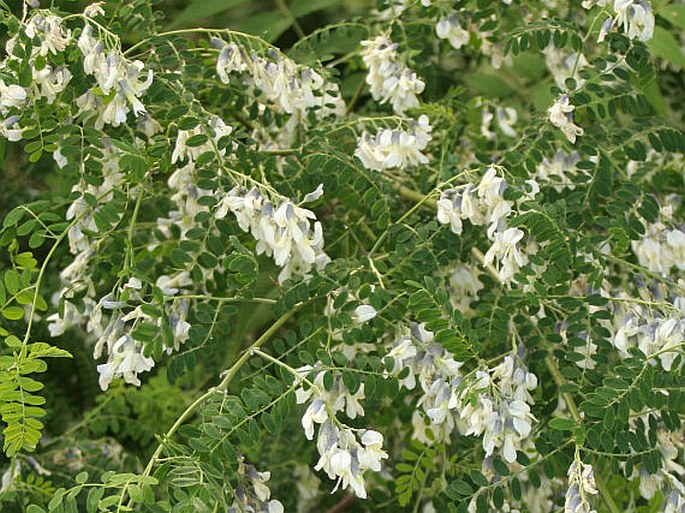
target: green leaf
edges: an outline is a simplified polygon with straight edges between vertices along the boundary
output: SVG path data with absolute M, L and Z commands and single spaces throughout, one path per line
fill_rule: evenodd
M 16 306 L 10 306 L 3 309 L 2 312 L 3 317 L 9 320 L 18 320 L 23 318 L 24 312 L 23 308 Z
M 32 358 L 55 357 L 62 357 L 71 358 L 72 354 L 65 350 L 51 345 L 47 343 L 41 342 L 36 342 L 29 345 L 29 350 Z
M 5 273 L 4 278 L 5 285 L 8 292 L 13 295 L 17 293 L 19 289 L 19 277 L 17 273 L 14 269 L 10 269 Z
M 673 34 L 662 27 L 657 26 L 654 31 L 654 37 L 645 43 L 656 55 L 677 66 L 685 69 L 685 57 L 680 45 Z
M 341 0 L 293 0 L 289 7 L 293 15 L 297 17 L 301 17 L 309 14 L 313 12 L 329 8 L 341 3 Z
M 292 20 L 279 11 L 272 11 L 252 15 L 240 27 L 242 31 L 259 36 L 270 42 L 275 40 L 292 25 Z
M 464 79 L 470 88 L 474 90 L 475 92 L 489 97 L 506 98 L 512 95 L 514 91 L 503 79 L 496 75 L 487 73 L 473 73 L 465 76 Z
M 576 427 L 576 423 L 574 420 L 566 418 L 555 418 L 550 420 L 549 427 L 556 430 L 564 431 L 568 431 L 572 430 Z
M 189 137 L 186 142 L 186 146 L 191 147 L 196 147 L 200 146 L 208 141 L 208 139 L 207 135 L 203 134 L 196 134 L 196 135 Z
M 171 28 L 190 25 L 201 20 L 209 18 L 247 2 L 247 0 L 214 0 L 210 1 L 204 0 L 195 0 L 188 5 L 174 20 L 169 26 Z
M 22 218 L 26 212 L 24 208 L 20 207 L 16 207 L 7 214 L 3 222 L 3 228 L 7 228 L 11 226 L 15 226 Z
M 657 15 L 663 18 L 675 26 L 685 30 L 685 5 L 679 4 L 671 4 L 665 6 L 658 9 Z

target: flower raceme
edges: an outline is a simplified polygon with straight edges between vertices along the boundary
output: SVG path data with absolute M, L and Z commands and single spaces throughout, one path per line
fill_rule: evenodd
M 591 465 L 583 463 L 576 454 L 576 458 L 571 464 L 567 472 L 568 478 L 568 486 L 565 498 L 564 513 L 596 513 L 590 503 L 591 496 L 598 496 L 594 475 L 594 470 Z
M 450 189 L 443 190 L 437 204 L 437 220 L 443 224 L 449 224 L 452 231 L 459 236 L 463 230 L 463 220 L 467 219 L 475 226 L 488 225 L 487 236 L 493 243 L 482 261 L 485 266 L 493 264 L 502 283 L 510 283 L 514 278 L 515 273 L 529 261 L 521 249 L 521 242 L 524 236 L 523 231 L 517 228 L 508 228 L 505 221 L 513 213 L 514 202 L 504 199 L 504 193 L 508 186 L 504 178 L 498 176 L 494 167 L 489 167 L 478 185 L 466 184 Z M 539 191 L 538 183 L 533 180 L 527 180 L 526 185 L 531 189 L 524 194 L 523 200 L 533 198 Z
M 296 383 L 302 383 L 308 374 L 316 373 L 313 381 L 309 381 L 309 387 L 300 386 L 296 391 L 297 404 L 309 403 L 302 420 L 306 438 L 311 441 L 314 437 L 315 428 L 318 424 L 317 447 L 320 457 L 314 470 L 323 470 L 332 480 L 336 480 L 335 492 L 338 488 L 345 489 L 350 486 L 358 497 L 366 499 L 367 495 L 363 474 L 367 470 L 377 472 L 381 471 L 381 461 L 389 456 L 383 449 L 383 435 L 375 430 L 354 429 L 342 424 L 335 415 L 344 410 L 347 417 L 351 419 L 364 416 L 365 413 L 360 401 L 364 400 L 364 387 L 363 383 L 354 394 L 348 390 L 339 374 L 334 375 L 332 386 L 328 390 L 324 385 L 324 379 L 328 371 L 306 366 L 297 370 Z
M 362 59 L 368 70 L 366 81 L 370 88 L 372 97 L 381 104 L 390 103 L 397 114 L 403 115 L 406 110 L 419 106 L 417 95 L 422 93 L 426 84 L 413 72 L 400 62 L 397 44 L 392 42 L 388 36 L 380 35 L 371 40 L 362 41 L 361 45 L 364 49 L 362 53 Z
M 96 115 L 95 126 L 101 128 L 107 123 L 115 127 L 126 122 L 128 113 L 132 111 L 135 117 L 143 115 L 147 111 L 139 98 L 144 95 L 154 80 L 152 70 L 148 70 L 147 74 L 142 77 L 144 65 L 140 60 L 129 61 L 117 50 L 106 51 L 101 41 L 94 37 L 94 29 L 88 23 L 84 28 L 78 40 L 78 46 L 84 57 L 84 70 L 87 75 L 93 75 L 97 83 L 97 88 L 92 88 L 76 100 L 77 104 L 80 108 L 80 113 L 87 117 Z
M 457 362 L 451 354 L 434 341 L 433 334 L 420 325 L 413 325 L 409 334 L 396 340 L 385 358 L 393 364 L 388 376 L 406 375 L 398 380 L 401 387 L 413 390 L 419 382 L 421 395 L 416 404 L 422 411 L 416 410 L 413 417 L 414 437 L 426 444 L 449 440 L 455 428 L 463 435 L 483 436 L 483 446 L 486 456 L 492 455 L 496 449 L 501 449 L 504 460 L 509 463 L 516 461 L 516 453 L 531 434 L 532 426 L 536 420 L 530 412 L 530 405 L 534 403 L 531 392 L 537 388 L 537 377 L 529 371 L 523 360 L 524 350 L 506 356 L 501 364 L 492 369 L 480 369 L 465 377 L 460 371 L 462 362 Z M 476 401 L 466 399 L 471 394 L 476 394 Z
M 655 20 L 653 11 L 650 3 L 646 0 L 614 0 L 613 7 L 615 14 L 614 18 L 607 18 L 603 24 L 599 33 L 598 39 L 598 43 L 603 42 L 609 32 L 615 27 L 622 27 L 625 34 L 631 39 L 636 39 L 643 42 L 650 40 L 654 36 Z M 608 4 L 610 0 L 585 0 L 582 5 L 586 8 L 590 8 L 596 3 L 597 5 L 604 6 Z
M 362 163 L 365 168 L 378 171 L 389 169 L 402 169 L 428 163 L 429 159 L 422 152 L 431 140 L 431 135 L 432 128 L 427 117 L 423 114 L 416 122 L 412 121 L 408 131 L 398 130 L 382 129 L 373 136 L 364 131 L 358 140 L 355 155 Z
M 248 88 L 240 92 L 258 104 L 261 113 L 268 108 L 288 118 L 287 122 L 281 125 L 266 124 L 255 128 L 253 136 L 261 143 L 262 147 L 290 147 L 295 140 L 299 129 L 309 126 L 309 111 L 319 120 L 340 117 L 346 112 L 346 106 L 337 84 L 326 79 L 313 68 L 298 65 L 291 59 L 272 49 L 267 52 L 267 56 L 263 56 L 234 42 L 227 42 L 215 38 L 212 43 L 220 49 L 215 71 L 223 84 L 230 84 L 234 75 L 240 77 L 241 85 Z
M 311 210 L 303 208 L 289 200 L 281 198 L 274 203 L 255 187 L 249 190 L 236 186 L 221 201 L 214 217 L 222 219 L 230 212 L 234 214 L 241 229 L 250 232 L 257 241 L 256 253 L 273 257 L 275 263 L 282 268 L 278 281 L 282 282 L 295 275 L 305 275 L 314 267 L 320 269 L 328 263 L 329 259 L 323 249 L 323 233 L 321 224 L 316 220 L 312 226 L 311 221 L 317 218 Z M 305 202 L 313 201 L 323 194 L 321 186 L 317 191 L 305 197 Z

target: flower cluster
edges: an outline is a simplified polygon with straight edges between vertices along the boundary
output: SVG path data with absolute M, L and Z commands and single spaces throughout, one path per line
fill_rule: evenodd
M 644 42 L 649 40 L 654 36 L 655 20 L 654 14 L 650 3 L 646 0 L 614 0 L 613 7 L 615 16 L 606 19 L 600 31 L 598 38 L 598 42 L 602 42 L 610 31 L 615 27 L 622 27 L 625 34 L 631 39 L 636 39 Z M 596 4 L 602 6 L 606 6 L 610 0 L 586 0 L 582 3 L 585 8 L 589 8 Z
M 520 243 L 524 236 L 524 232 L 517 228 L 508 228 L 500 231 L 494 232 L 493 237 L 493 243 L 484 256 L 483 263 L 485 266 L 494 265 L 496 271 L 501 282 L 508 283 L 512 281 L 517 271 L 528 263 L 528 258 L 524 252 L 520 250 Z
M 231 73 L 245 73 L 250 77 L 248 84 L 260 91 L 262 100 L 274 106 L 281 112 L 298 115 L 303 120 L 308 110 L 316 108 L 320 110 L 319 118 L 329 114 L 341 115 L 345 110 L 345 106 L 336 83 L 325 81 L 321 75 L 311 68 L 299 66 L 293 61 L 273 50 L 268 52 L 269 59 L 254 52 L 248 53 L 245 48 L 235 43 L 225 43 L 219 40 L 213 41 L 222 48 L 216 65 L 217 75 L 224 84 L 229 84 Z
M 362 41 L 363 50 L 362 57 L 364 63 L 369 71 L 365 82 L 370 86 L 371 93 L 373 98 L 383 104 L 389 102 L 397 114 L 403 115 L 405 111 L 420 105 L 416 96 L 424 91 L 425 83 L 416 74 L 400 62 L 397 50 L 399 46 L 384 35 L 380 35 L 371 40 Z
M 477 226 L 488 225 L 488 235 L 492 236 L 494 232 L 501 229 L 504 225 L 505 220 L 512 212 L 513 202 L 504 199 L 504 192 L 508 186 L 504 178 L 497 176 L 497 172 L 494 167 L 489 167 L 478 185 L 470 184 L 464 184 L 452 189 L 443 190 L 437 204 L 437 217 L 439 222 L 443 224 L 449 224 L 451 229 L 455 234 L 460 235 L 463 230 L 462 220 L 468 219 L 472 224 Z
M 458 390 L 463 378 L 459 371 L 462 363 L 455 360 L 452 354 L 447 351 L 439 344 L 434 341 L 434 334 L 421 325 L 413 324 L 408 334 L 394 341 L 391 349 L 383 359 L 387 362 L 392 362 L 393 368 L 386 374 L 394 376 L 404 375 L 399 381 L 400 386 L 413 391 L 418 380 L 422 393 L 417 405 L 423 409 L 425 417 L 415 410 L 413 419 L 414 437 L 425 443 L 433 443 L 434 439 L 448 440 L 459 419 L 459 405 Z M 426 436 L 426 416 L 429 420 L 429 425 L 434 437 Z
M 172 236 L 169 227 L 173 224 L 179 228 L 183 239 L 189 230 L 196 226 L 195 219 L 198 213 L 208 211 L 208 207 L 200 204 L 201 198 L 211 195 L 212 191 L 201 189 L 197 184 L 195 160 L 205 152 L 215 152 L 223 159 L 226 155 L 226 148 L 218 149 L 218 142 L 224 137 L 232 134 L 232 127 L 223 122 L 221 118 L 213 117 L 207 126 L 197 126 L 191 129 L 179 130 L 176 137 L 176 142 L 171 157 L 171 163 L 176 164 L 185 160 L 187 164 L 175 170 L 167 180 L 168 188 L 175 192 L 170 197 L 176 208 L 168 213 L 168 217 L 157 219 L 157 228 L 168 237 Z M 206 140 L 203 144 L 187 146 L 188 140 L 192 137 L 206 135 Z
M 31 39 L 31 45 L 28 49 L 16 36 L 9 39 L 6 44 L 6 51 L 9 59 L 18 60 L 15 52 L 18 46 L 22 48 L 23 53 L 29 56 L 29 63 L 32 75 L 32 81 L 30 89 L 31 95 L 34 99 L 46 98 L 48 104 L 52 104 L 70 81 L 72 76 L 68 69 L 62 65 L 53 65 L 48 58 L 64 51 L 72 41 L 71 31 L 63 27 L 63 19 L 53 14 L 44 14 L 36 13 L 24 23 L 23 28 L 25 35 Z M 0 86 L 0 111 L 4 114 L 7 107 L 21 108 L 25 105 L 29 97 L 26 89 L 15 85 L 5 86 L 4 81 Z M 9 128 L 18 124 L 19 118 L 9 117 L 4 123 L 6 129 L 2 131 L 4 136 L 11 140 L 21 140 L 21 134 L 18 128 Z M 36 63 L 40 57 L 41 64 Z M 7 65 L 3 63 L 1 67 Z
M 583 135 L 584 131 L 582 128 L 574 124 L 573 113 L 576 107 L 572 105 L 568 96 L 564 94 L 559 97 L 552 106 L 548 109 L 549 119 L 552 124 L 560 129 L 569 142 L 575 144 L 577 136 Z
M 640 494 L 647 500 L 652 499 L 658 491 L 666 491 L 667 503 L 677 506 L 671 511 L 680 512 L 680 508 L 685 507 L 685 486 L 682 479 L 685 474 L 685 467 L 678 462 L 679 456 L 685 447 L 685 441 L 683 432 L 672 432 L 666 429 L 653 413 L 649 412 L 643 415 L 631 415 L 629 421 L 632 429 L 646 429 L 646 436 L 651 436 L 652 429 L 656 429 L 656 436 L 657 446 L 661 454 L 661 467 L 657 472 L 651 473 L 642 465 L 633 469 L 633 477 L 639 477 L 640 483 Z M 641 426 L 637 425 L 639 419 Z M 664 511 L 670 511 L 665 507 Z
M 106 123 L 115 127 L 126 122 L 128 113 L 132 111 L 134 116 L 138 117 L 146 113 L 145 105 L 138 99 L 146 93 L 153 80 L 152 70 L 148 70 L 147 74 L 143 73 L 144 64 L 140 60 L 129 61 L 117 50 L 106 50 L 102 42 L 93 36 L 94 30 L 90 24 L 86 24 L 78 40 L 78 46 L 84 58 L 83 66 L 85 74 L 94 76 L 98 86 L 92 88 L 77 99 L 76 102 L 80 109 L 79 113 L 87 117 L 96 116 L 95 127 L 101 129 Z
M 680 271 L 685 270 L 685 232 L 675 227 L 670 229 L 663 221 L 647 224 L 647 229 L 642 238 L 631 242 L 631 246 L 641 265 L 651 271 L 665 275 L 670 274 L 672 268 L 676 267 Z M 666 206 L 661 209 L 663 220 L 668 220 L 670 216 L 671 206 Z
M 535 419 L 530 412 L 529 404 L 534 404 L 530 392 L 537 387 L 537 378 L 527 367 L 523 361 L 523 348 L 516 354 L 507 355 L 502 363 L 493 369 L 479 370 L 464 377 L 460 372 L 461 363 L 456 361 L 453 356 L 434 340 L 433 333 L 424 329 L 422 325 L 412 325 L 410 334 L 396 340 L 384 359 L 393 363 L 388 375 L 397 376 L 404 375 L 399 380 L 400 386 L 413 391 L 418 379 L 422 394 L 416 405 L 421 407 L 425 416 L 415 410 L 413 418 L 414 437 L 427 444 L 432 444 L 436 439 L 447 441 L 456 427 L 462 435 L 483 436 L 483 447 L 487 456 L 492 455 L 495 449 L 501 447 L 504 459 L 509 463 L 516 461 L 516 451 L 529 436 Z M 429 428 L 432 435 L 426 435 Z
M 227 513 L 240 513 L 244 512 L 261 513 L 284 513 L 284 508 L 281 502 L 275 499 L 270 499 L 271 492 L 267 484 L 271 476 L 270 472 L 260 472 L 252 465 L 245 463 L 243 457 L 239 457 L 239 464 L 236 476 L 240 484 L 234 491 L 234 503 L 228 508 Z
M 126 382 L 140 387 L 140 381 L 137 376 L 138 373 L 151 370 L 154 366 L 154 360 L 143 355 L 141 346 L 135 342 L 129 334 L 125 334 L 115 341 L 110 350 L 107 363 L 98 365 L 96 370 L 100 373 L 99 384 L 103 391 L 108 389 L 110 383 L 116 378 L 123 377 Z
M 437 205 L 437 218 L 440 223 L 450 225 L 452 231 L 459 235 L 463 230 L 463 220 L 467 219 L 474 225 L 488 225 L 487 234 L 492 244 L 485 256 L 484 265 L 495 264 L 500 280 L 504 283 L 510 282 L 517 271 L 528 262 L 527 258 L 519 246 L 524 234 L 519 228 L 506 228 L 506 219 L 512 212 L 513 202 L 504 198 L 504 192 L 508 186 L 504 178 L 498 176 L 494 167 L 489 167 L 478 185 L 466 184 L 443 191 Z M 534 197 L 538 190 L 537 182 L 530 180 L 526 182 L 532 189 L 525 197 Z
M 96 159 L 101 166 L 101 181 L 98 186 L 80 179 L 72 188 L 72 192 L 79 195 L 68 208 L 65 216 L 72 224 L 68 232 L 69 249 L 75 259 L 61 271 L 60 276 L 63 288 L 55 297 L 55 303 L 61 298 L 70 299 L 85 290 L 83 301 L 84 309 L 80 310 L 68 301 L 65 302 L 62 313 L 51 314 L 47 319 L 50 323 L 48 327 L 52 336 L 59 336 L 71 327 L 85 324 L 96 305 L 95 286 L 88 271 L 91 262 L 95 256 L 98 246 L 97 241 L 87 234 L 97 233 L 97 226 L 95 222 L 95 215 L 104 204 L 112 199 L 114 189 L 121 184 L 123 177 L 118 165 L 117 150 L 110 142 L 108 138 L 104 137 L 101 158 Z M 52 155 L 60 167 L 64 167 L 69 161 L 58 151 Z M 89 204 L 86 200 L 86 196 L 97 199 L 96 205 Z M 94 155 L 88 155 L 85 160 L 95 159 Z
M 11 116 L 6 119 L 0 122 L 0 135 L 8 140 L 12 142 L 16 142 L 22 139 L 23 130 L 19 125 L 20 116 Z
M 480 272 L 477 265 L 460 265 L 450 274 L 448 290 L 452 305 L 464 315 L 468 317 L 473 315 L 470 304 L 477 300 L 479 291 L 484 288 L 483 284 L 479 279 Z
M 332 386 L 328 390 L 324 385 L 325 376 L 328 371 L 305 366 L 297 370 L 296 383 L 307 382 L 309 387 L 300 386 L 296 391 L 297 404 L 310 403 L 302 419 L 302 425 L 308 440 L 314 440 L 315 424 L 319 426 L 317 436 L 317 447 L 320 457 L 314 470 L 323 470 L 332 480 L 336 480 L 335 492 L 338 488 L 345 489 L 350 486 L 358 497 L 366 499 L 367 495 L 363 474 L 367 469 L 378 473 L 381 469 L 381 461 L 389 456 L 383 449 L 383 435 L 377 431 L 363 429 L 359 430 L 348 427 L 338 421 L 336 414 L 344 410 L 350 420 L 364 415 L 364 410 L 360 402 L 364 397 L 364 384 L 360 385 L 356 392 L 352 393 L 346 388 L 341 375 L 333 375 Z M 306 380 L 306 376 L 315 373 L 313 381 Z
M 583 463 L 580 459 L 577 450 L 576 457 L 570 466 L 567 472 L 568 478 L 568 486 L 565 497 L 564 509 L 565 513 L 596 513 L 590 503 L 590 496 L 597 496 L 598 492 L 595 484 L 594 471 L 591 465 Z
M 98 338 L 94 350 L 94 359 L 99 358 L 105 351 L 108 356 L 107 364 L 98 365 L 101 389 L 106 390 L 113 379 L 123 377 L 127 383 L 140 386 L 137 374 L 151 370 L 155 363 L 153 359 L 143 355 L 143 345 L 134 339 L 132 335 L 137 325 L 142 322 L 156 326 L 161 330 L 163 322 L 167 322 L 168 331 L 172 338 L 164 349 L 168 354 L 176 350 L 189 338 L 190 324 L 187 320 L 190 304 L 185 298 L 176 298 L 164 304 L 164 315 L 155 317 L 145 311 L 141 298 L 144 284 L 137 278 L 131 278 L 114 293 L 107 294 L 91 309 L 87 329 Z M 179 293 L 181 289 L 193 286 L 188 271 L 181 271 L 172 276 L 162 275 L 157 278 L 155 286 L 160 289 L 163 295 L 171 298 Z M 109 318 L 103 318 L 103 310 L 109 311 Z
M 536 420 L 530 412 L 530 405 L 534 403 L 530 392 L 537 388 L 537 377 L 527 367 L 523 361 L 524 350 L 521 346 L 517 354 L 507 355 L 501 364 L 488 372 L 479 369 L 463 393 L 466 404 L 461 412 L 462 434 L 478 436 L 483 435 L 483 447 L 488 458 L 497 448 L 501 448 L 503 458 L 508 464 L 516 461 L 517 451 L 522 449 L 522 445 L 529 437 L 533 424 Z M 466 398 L 475 394 L 476 400 L 466 402 Z
M 12 84 L 8 85 L 0 78 L 0 114 L 5 115 L 11 109 L 21 109 L 26 105 L 27 99 L 27 93 L 26 89 L 18 85 Z
M 40 46 L 34 48 L 33 54 L 45 57 L 49 54 L 55 55 L 64 51 L 71 41 L 71 31 L 62 27 L 63 20 L 58 16 L 51 14 L 46 15 L 40 14 L 36 14 L 24 25 L 24 33 L 31 39 L 39 38 Z
M 180 161 L 188 160 L 192 164 L 202 153 L 215 151 L 217 144 L 222 137 L 232 134 L 232 127 L 228 125 L 219 117 L 213 117 L 208 128 L 200 126 L 187 130 L 178 130 L 175 146 L 171 156 L 171 163 L 174 164 Z M 203 134 L 207 137 L 207 141 L 199 145 L 187 146 L 189 138 Z M 222 158 L 225 156 L 226 150 L 216 150 Z
M 321 224 L 317 221 L 312 225 L 311 220 L 316 220 L 316 215 L 310 210 L 301 207 L 289 200 L 281 198 L 275 204 L 255 187 L 249 190 L 241 187 L 234 187 L 220 202 L 214 217 L 222 219 L 230 212 L 234 214 L 241 229 L 250 232 L 257 242 L 256 253 L 273 257 L 275 263 L 282 268 L 279 278 L 280 283 L 296 275 L 306 275 L 314 266 L 319 270 L 328 263 L 329 259 L 323 249 L 324 240 Z M 323 190 L 321 186 L 315 192 L 307 195 L 302 203 L 315 200 L 323 194 Z
M 411 121 L 409 131 L 382 129 L 374 137 L 364 131 L 357 142 L 357 148 L 354 155 L 361 160 L 362 164 L 368 169 L 380 171 L 387 169 L 402 169 L 412 166 L 429 163 L 428 159 L 423 152 L 432 138 L 430 134 L 432 129 L 427 116 L 423 115 L 416 121 Z
M 630 347 L 636 347 L 644 354 L 649 357 L 653 355 L 657 356 L 662 367 L 665 371 L 670 371 L 677 354 L 677 348 L 681 347 L 685 336 L 685 298 L 677 297 L 672 305 L 664 301 L 664 305 L 668 310 L 668 314 L 665 315 L 657 310 L 636 303 L 614 305 L 614 325 L 615 329 L 612 341 L 615 347 L 620 350 L 623 355 L 627 355 Z
M 227 43 L 219 39 L 214 39 L 213 43 L 221 49 L 216 66 L 216 72 L 222 83 L 229 84 L 233 73 L 243 75 L 243 84 L 249 88 L 248 93 L 256 97 L 261 104 L 261 111 L 266 105 L 280 113 L 291 115 L 289 121 L 278 129 L 278 141 L 283 147 L 292 144 L 299 126 L 308 126 L 307 112 L 314 110 L 317 120 L 332 116 L 342 116 L 347 110 L 337 83 L 326 80 L 312 68 L 299 66 L 295 62 L 274 50 L 269 50 L 267 58 L 234 42 Z

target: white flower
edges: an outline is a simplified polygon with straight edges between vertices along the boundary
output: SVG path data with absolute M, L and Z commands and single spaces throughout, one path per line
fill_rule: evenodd
M 66 87 L 72 77 L 68 69 L 62 67 L 54 68 L 47 64 L 40 70 L 32 66 L 32 71 L 34 84 L 38 90 L 38 96 L 47 98 L 48 104 L 52 104 L 56 98 Z
M 654 33 L 655 21 L 654 15 L 650 4 L 645 0 L 615 0 L 613 5 L 616 16 L 614 20 L 614 24 L 619 26 L 623 25 L 624 31 L 630 39 L 637 39 L 644 42 L 652 38 Z
M 188 271 L 183 271 L 172 277 L 167 275 L 159 276 L 156 282 L 156 286 L 161 289 L 162 293 L 166 296 L 173 296 L 177 294 L 180 289 L 191 286 L 193 282 Z
M 97 369 L 100 374 L 99 383 L 103 391 L 107 390 L 112 380 L 119 377 L 123 377 L 127 383 L 139 386 L 140 382 L 137 376 L 138 373 L 151 370 L 154 366 L 154 359 L 143 356 L 142 349 L 139 344 L 132 339 L 129 335 L 124 335 L 115 342 L 109 355 L 108 362 L 97 366 Z
M 179 161 L 188 159 L 191 162 L 195 161 L 202 153 L 214 151 L 216 143 L 223 137 L 232 134 L 232 127 L 228 125 L 219 117 L 214 117 L 210 123 L 210 131 L 201 126 L 188 130 L 179 130 L 177 136 L 176 143 L 171 158 L 171 163 L 174 164 Z M 206 142 L 198 146 L 188 147 L 186 143 L 190 137 L 205 134 L 208 138 Z M 219 153 L 221 157 L 225 156 L 225 149 L 221 149 Z M 213 144 L 209 138 L 214 140 Z
M 11 108 L 21 109 L 26 105 L 27 99 L 27 92 L 25 88 L 14 84 L 6 85 L 4 81 L 0 78 L 0 113 L 4 114 Z
M 307 439 L 312 441 L 314 434 L 314 423 L 321 424 L 325 422 L 328 418 L 328 414 L 325 401 L 321 399 L 315 399 L 308 407 L 301 421 Z M 298 397 L 298 403 L 300 398 Z
M 459 19 L 457 13 L 455 12 L 446 17 L 439 20 L 436 26 L 436 34 L 441 39 L 447 39 L 454 49 L 458 49 L 467 44 L 470 36 L 468 31 L 462 28 L 459 23 Z
M 250 231 L 257 242 L 256 254 L 265 254 L 273 257 L 275 263 L 283 268 L 278 278 L 281 283 L 295 275 L 305 275 L 314 267 L 320 269 L 330 261 L 323 251 L 323 231 L 320 222 L 311 223 L 316 217 L 312 211 L 301 207 L 288 200 L 282 200 L 277 206 L 267 199 L 255 188 L 249 191 L 236 186 L 221 201 L 215 215 L 219 219 L 223 218 L 230 212 L 234 214 L 240 227 L 245 231 Z M 320 195 L 315 191 L 314 197 Z
M 355 156 L 360 159 L 365 168 L 375 170 L 381 170 L 397 168 L 401 169 L 429 162 L 428 158 L 422 153 L 432 138 L 430 134 L 432 128 L 429 123 L 427 116 L 421 115 L 417 122 L 413 122 L 408 131 L 384 129 L 380 130 L 374 137 L 365 132 L 359 137 Z
M 361 441 L 364 447 L 365 448 L 359 450 L 358 456 L 360 465 L 373 471 L 381 471 L 381 460 L 389 458 L 387 454 L 382 448 L 384 439 L 382 434 L 373 430 L 365 430 L 361 437 Z
M 10 116 L 10 117 L 1 122 L 0 123 L 0 135 L 10 141 L 15 142 L 20 141 L 22 138 L 23 129 L 19 125 L 19 116 Z
M 84 14 L 86 17 L 93 18 L 97 16 L 103 16 L 105 13 L 102 7 L 103 2 L 95 2 L 85 7 Z
M 499 279 L 504 283 L 508 283 L 513 280 L 514 274 L 529 261 L 520 249 L 519 244 L 525 234 L 519 228 L 509 228 L 503 231 L 494 233 L 494 240 L 492 245 L 484 257 L 484 265 L 489 265 L 494 263 L 499 275 Z
M 146 110 L 139 98 L 145 94 L 153 81 L 153 75 L 152 70 L 148 70 L 147 74 L 143 74 L 144 65 L 140 60 L 129 61 L 117 50 L 111 50 L 105 53 L 103 44 L 93 36 L 93 28 L 87 24 L 84 28 L 78 41 L 78 46 L 84 57 L 84 72 L 95 77 L 101 94 L 95 94 L 92 89 L 77 99 L 77 104 L 80 108 L 79 114 L 96 115 L 95 127 L 100 129 L 106 124 L 110 124 L 115 127 L 125 123 L 129 112 L 133 112 L 136 117 L 146 114 Z
M 473 301 L 477 300 L 479 291 L 484 288 L 483 284 L 479 279 L 480 271 L 476 265 L 461 265 L 454 270 L 450 277 L 449 284 L 450 299 L 453 305 L 464 315 L 469 316 L 474 314 L 470 306 Z
M 262 146 L 290 146 L 297 136 L 300 127 L 309 125 L 309 113 L 313 111 L 317 119 L 343 115 L 346 110 L 338 85 L 325 79 L 313 69 L 300 66 L 290 59 L 274 50 L 269 50 L 266 57 L 235 43 L 227 43 L 218 39 L 213 39 L 213 43 L 221 49 L 216 67 L 217 74 L 222 83 L 228 84 L 232 73 L 242 73 L 241 80 L 247 91 L 247 95 L 257 100 L 260 111 L 263 112 L 267 106 L 275 112 L 291 116 L 284 124 L 262 126 L 254 131 L 253 137 L 262 142 Z
M 71 31 L 62 28 L 62 18 L 52 14 L 45 16 L 41 14 L 35 14 L 24 27 L 24 31 L 27 36 L 32 39 L 37 37 L 40 41 L 40 47 L 37 53 L 42 56 L 47 56 L 49 52 L 54 55 L 65 50 L 67 46 L 71 41 Z
M 248 56 L 244 55 L 245 51 L 243 48 L 233 43 L 228 43 L 223 46 L 220 52 L 217 62 L 216 70 L 220 79 L 224 84 L 228 84 L 230 80 L 229 75 L 233 72 L 242 72 L 247 70 Z
M 504 199 L 504 193 L 508 186 L 504 178 L 498 176 L 495 168 L 489 167 L 477 186 L 467 184 L 442 191 L 440 199 L 437 203 L 437 217 L 439 222 L 443 224 L 449 224 L 454 233 L 461 234 L 463 228 L 462 219 L 468 219 L 474 225 L 480 225 L 489 224 L 487 232 L 489 238 L 494 238 L 494 232 L 503 228 L 506 218 L 511 214 L 513 203 Z
M 357 324 L 362 324 L 371 320 L 376 317 L 377 313 L 376 309 L 370 305 L 360 305 L 355 309 L 352 317 L 354 322 Z
M 583 135 L 584 130 L 573 123 L 573 116 L 574 106 L 570 104 L 570 98 L 566 95 L 561 95 L 548 110 L 550 120 L 552 124 L 561 129 L 566 138 L 572 143 L 575 143 L 577 136 Z
M 600 30 L 597 42 L 600 43 L 604 41 L 607 34 L 615 27 L 623 26 L 623 30 L 630 39 L 637 39 L 644 42 L 650 40 L 654 34 L 655 20 L 653 11 L 651 6 L 647 0 L 614 0 L 613 7 L 616 16 L 612 18 L 607 18 L 603 24 Z M 592 0 L 586 0 L 583 4 L 585 8 L 591 8 Z M 601 0 L 598 4 L 603 6 L 607 4 L 610 0 Z
M 234 499 L 232 506 L 228 508 L 227 513 L 241 513 L 245 512 L 264 513 L 283 513 L 284 509 L 282 503 L 274 498 L 270 500 L 271 492 L 267 485 L 271 476 L 271 472 L 260 472 L 252 465 L 245 463 L 242 455 L 239 459 L 239 464 L 237 472 L 240 483 L 233 495 Z

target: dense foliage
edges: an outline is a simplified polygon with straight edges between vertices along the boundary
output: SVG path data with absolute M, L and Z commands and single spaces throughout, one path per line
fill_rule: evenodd
M 685 512 L 685 301 L 684 132 L 685 4 L 678 0 L 483 0 L 299 1 L 286 2 L 113 0 L 84 6 L 72 1 L 0 2 L 0 164 L 3 219 L 0 234 L 0 410 L 2 429 L 0 507 L 1 511 L 300 512 Z

